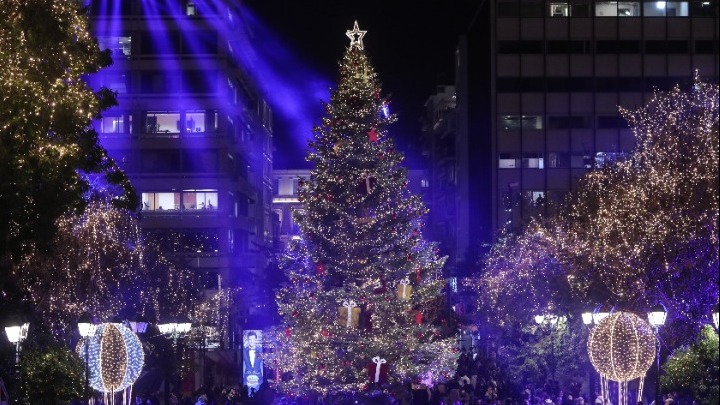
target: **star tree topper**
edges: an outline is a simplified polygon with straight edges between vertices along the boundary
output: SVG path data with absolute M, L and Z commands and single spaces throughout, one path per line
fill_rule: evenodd
M 362 40 L 367 31 L 365 30 L 359 30 L 357 19 L 354 23 L 354 29 L 346 31 L 346 35 L 351 39 L 350 47 L 356 46 L 360 49 L 364 48 Z

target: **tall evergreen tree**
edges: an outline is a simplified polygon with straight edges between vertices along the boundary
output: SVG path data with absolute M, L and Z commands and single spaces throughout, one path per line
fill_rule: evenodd
M 389 101 L 381 96 L 381 85 L 361 43 L 366 31 L 359 31 L 356 21 L 354 30 L 346 32 L 351 41 L 341 62 L 337 88 L 333 90 L 321 125 L 315 128 L 307 159 L 315 165 L 310 178 L 301 183 L 300 193 L 303 209 L 295 213 L 304 238 L 289 246 L 282 264 L 290 282 L 277 293 L 278 306 L 285 323 L 277 335 L 274 361 L 282 372 L 291 372 L 294 378 L 283 383 L 284 388 L 317 391 L 323 393 L 339 390 L 350 391 L 395 383 L 418 377 L 444 378 L 452 372 L 457 356 L 453 347 L 454 339 L 441 337 L 441 321 L 438 316 L 443 285 L 442 270 L 445 258 L 438 258 L 435 245 L 424 240 L 422 234 L 422 216 L 427 212 L 420 198 L 408 191 L 407 170 L 400 165 L 403 158 L 388 135 L 387 126 L 396 120 L 396 116 L 388 113 Z
M 127 179 L 99 144 L 97 135 L 90 127 L 91 120 L 98 117 L 101 111 L 116 103 L 114 96 L 107 88 L 95 93 L 81 80 L 84 74 L 93 73 L 110 64 L 109 53 L 100 53 L 97 43 L 88 31 L 86 19 L 77 1 L 29 0 L 0 0 L 3 16 L 0 21 L 0 180 L 0 272 L 0 285 L 6 299 L 16 289 L 3 286 L 12 282 L 7 273 L 21 257 L 21 252 L 30 246 L 49 249 L 56 229 L 56 220 L 70 210 L 80 212 L 86 206 L 91 176 L 103 178 L 110 184 L 122 186 L 114 190 L 114 205 L 136 209 L 137 197 Z

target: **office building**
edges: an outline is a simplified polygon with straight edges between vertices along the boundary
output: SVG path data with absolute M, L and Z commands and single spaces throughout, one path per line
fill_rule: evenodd
M 117 92 L 118 105 L 105 112 L 96 125 L 102 144 L 124 169 L 142 200 L 140 225 L 146 233 L 158 235 L 164 250 L 178 258 L 183 258 L 201 274 L 209 293 L 221 288 L 242 286 L 245 301 L 231 313 L 231 326 L 218 343 L 223 348 L 237 348 L 236 335 L 245 318 L 259 311 L 267 298 L 254 293 L 253 282 L 262 276 L 272 247 L 271 197 L 272 145 L 272 112 L 239 62 L 237 55 L 249 40 L 241 23 L 237 2 L 157 1 L 130 0 L 126 1 L 89 1 L 90 26 L 102 49 L 111 50 L 114 64 L 89 78 L 94 87 L 103 85 Z

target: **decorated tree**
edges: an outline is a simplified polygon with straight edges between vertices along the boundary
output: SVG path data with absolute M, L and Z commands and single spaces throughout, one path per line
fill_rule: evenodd
M 1 0 L 3 17 L 0 21 L 0 167 L 0 250 L 0 285 L 3 301 L 16 301 L 14 281 L 8 274 L 21 258 L 25 248 L 31 246 L 35 249 L 50 250 L 58 218 L 70 210 L 81 212 L 87 203 L 84 197 L 89 187 L 89 176 L 97 175 L 117 187 L 113 204 L 131 209 L 137 207 L 137 197 L 127 179 L 99 144 L 97 135 L 90 127 L 91 120 L 98 117 L 101 111 L 116 103 L 114 96 L 107 88 L 94 93 L 82 79 L 82 75 L 95 72 L 111 63 L 108 53 L 101 53 L 94 38 L 90 34 L 79 2 L 44 0 Z
M 719 194 L 718 159 L 720 148 L 718 133 L 718 85 L 703 82 L 697 75 L 688 89 L 675 88 L 668 92 L 657 92 L 646 106 L 634 110 L 620 109 L 635 134 L 636 148 L 630 156 L 588 174 L 557 219 L 558 238 L 568 258 L 568 281 L 579 300 L 590 303 L 609 303 L 621 308 L 645 311 L 658 302 L 663 303 L 669 311 L 667 325 L 663 329 L 665 340 L 672 345 L 692 342 L 717 302 L 719 274 L 718 246 Z
M 136 218 L 128 211 L 114 207 L 108 202 L 97 201 L 90 204 L 83 215 L 67 214 L 59 219 L 57 225 L 58 231 L 52 241 L 57 248 L 51 253 L 30 247 L 13 275 L 25 300 L 34 311 L 45 330 L 61 340 L 69 341 L 81 313 L 89 312 L 97 321 L 108 322 L 117 316 L 143 316 L 154 322 L 160 317 L 188 313 L 198 305 L 200 287 L 193 269 L 169 258 L 160 251 L 156 243 L 142 235 Z
M 314 166 L 310 178 L 301 182 L 300 196 L 303 206 L 295 217 L 301 228 L 302 238 L 288 248 L 281 263 L 290 282 L 276 294 L 283 325 L 275 334 L 275 357 L 268 359 L 285 376 L 282 388 L 316 392 L 351 391 L 400 382 L 417 377 L 440 379 L 451 375 L 457 356 L 451 339 L 443 338 L 439 331 L 442 322 L 438 317 L 443 280 L 440 273 L 445 259 L 437 257 L 435 245 L 422 239 L 422 217 L 426 211 L 420 198 L 409 193 L 406 169 L 400 165 L 402 158 L 388 135 L 387 126 L 397 118 L 388 112 L 389 101 L 381 96 L 380 84 L 363 47 L 363 35 L 356 23 L 353 30 L 346 33 L 352 40 L 341 62 L 338 86 L 333 90 L 321 125 L 315 128 L 308 159 Z
M 635 134 L 636 148 L 632 153 L 609 162 L 585 175 L 552 217 L 532 219 L 519 235 L 502 235 L 486 259 L 483 273 L 469 282 L 477 294 L 480 317 L 490 325 L 501 325 L 496 331 L 500 336 L 499 353 L 509 353 L 507 359 L 517 358 L 514 352 L 523 330 L 532 327 L 534 315 L 550 314 L 565 315 L 577 324 L 570 328 L 581 328 L 577 319 L 579 310 L 600 305 L 643 313 L 659 301 L 665 305 L 669 313 L 666 325 L 661 329 L 663 340 L 670 348 L 691 343 L 707 320 L 718 298 L 718 158 L 720 144 L 718 134 L 718 85 L 705 83 L 697 76 L 689 89 L 675 88 L 668 92 L 657 92 L 646 106 L 633 111 L 620 109 Z M 518 368 L 530 379 L 533 369 L 543 371 L 531 364 Z M 587 353 L 582 347 L 577 354 L 578 358 L 587 359 Z

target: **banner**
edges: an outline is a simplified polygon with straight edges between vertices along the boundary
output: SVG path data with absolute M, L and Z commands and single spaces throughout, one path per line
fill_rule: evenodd
M 263 381 L 263 369 L 262 346 L 262 330 L 245 330 L 243 333 L 243 385 L 248 386 L 248 394 L 251 396 L 256 392 Z

